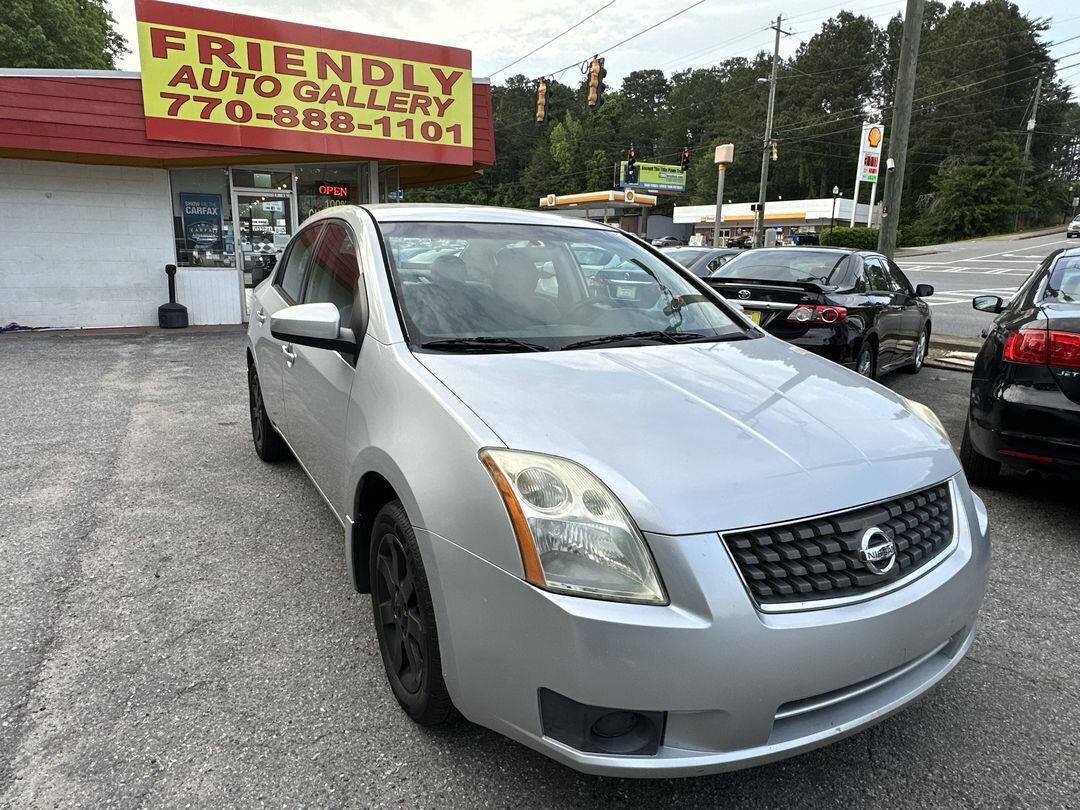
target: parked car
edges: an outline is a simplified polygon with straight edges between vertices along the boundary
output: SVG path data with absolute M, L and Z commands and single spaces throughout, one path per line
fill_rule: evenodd
M 974 364 L 969 411 L 960 453 L 969 481 L 978 484 L 993 484 L 1005 463 L 1018 468 L 1080 476 L 1080 249 L 1068 248 L 1054 252 L 1028 277 L 1008 304 L 993 294 L 974 298 L 974 309 L 997 314 Z
M 699 277 L 705 277 L 715 272 L 726 262 L 740 253 L 741 249 L 706 247 L 678 247 L 661 249 L 669 258 L 685 267 Z
M 1067 227 L 1066 234 L 1067 238 L 1080 237 L 1080 215 L 1077 215 Z
M 808 245 L 817 246 L 820 244 L 820 239 L 818 234 L 814 232 L 807 232 L 795 231 L 790 234 L 792 244 L 798 246 Z
M 730 236 L 725 241 L 725 246 L 729 248 L 734 248 L 747 249 L 753 247 L 753 236 L 746 234 Z
M 660 238 L 652 240 L 651 245 L 658 247 L 665 247 L 682 245 L 685 243 L 676 237 L 672 236 L 665 236 Z
M 390 688 L 404 711 L 421 725 L 447 721 L 454 711 L 582 771 L 628 776 L 692 775 L 760 764 L 835 741 L 890 715 L 928 690 L 956 666 L 971 644 L 990 565 L 987 520 L 933 411 L 761 332 L 700 280 L 636 238 L 598 224 L 521 210 L 400 204 L 327 209 L 304 222 L 274 274 L 255 290 L 247 353 L 252 432 L 256 451 L 267 462 L 295 456 L 342 525 L 344 567 L 358 590 L 371 593 L 375 632 Z M 662 290 L 654 301 L 593 296 L 577 258 L 590 245 L 640 269 Z M 401 268 L 394 259 L 398 241 L 451 236 L 465 246 L 420 268 Z M 269 499 L 266 534 L 273 538 L 276 515 Z M 370 701 L 372 697 L 345 690 L 340 700 Z M 308 541 L 282 553 L 312 553 Z
M 933 286 L 924 284 L 914 287 L 896 264 L 877 253 L 835 248 L 787 248 L 750 250 L 724 264 L 707 282 L 724 296 L 738 302 L 749 317 L 773 335 L 849 367 L 872 379 L 898 367 L 915 374 L 921 369 L 928 350 L 931 331 L 931 310 L 923 299 L 933 294 Z

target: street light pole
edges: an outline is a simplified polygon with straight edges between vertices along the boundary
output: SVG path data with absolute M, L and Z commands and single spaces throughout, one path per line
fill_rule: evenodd
M 761 247 L 763 243 L 764 215 L 771 152 L 772 130 L 774 111 L 779 53 L 780 36 L 783 32 L 781 28 L 782 15 L 778 15 L 774 28 L 775 32 L 774 51 L 770 79 L 764 80 L 759 78 L 759 82 L 768 81 L 770 85 L 765 133 L 763 141 L 761 173 L 760 177 L 758 205 L 755 217 L 755 225 L 753 239 L 753 247 Z
M 714 159 L 718 168 L 718 180 L 713 237 L 713 247 L 720 247 L 720 230 L 722 218 L 723 195 L 726 167 L 733 161 L 734 145 L 729 143 L 719 145 L 715 148 Z
M 836 204 L 840 189 L 834 185 L 832 192 L 833 198 L 831 220 L 830 230 L 835 229 L 836 208 Z

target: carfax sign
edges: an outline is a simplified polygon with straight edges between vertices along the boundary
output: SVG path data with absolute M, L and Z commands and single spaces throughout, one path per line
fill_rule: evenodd
M 211 194 L 179 193 L 182 211 L 182 222 L 187 250 L 222 250 L 223 238 L 221 204 L 221 195 Z
M 636 182 L 630 184 L 626 180 L 626 161 L 622 161 L 620 165 L 620 185 L 625 188 L 629 187 L 652 190 L 685 191 L 686 183 L 686 172 L 678 165 L 637 162 L 638 178 Z
M 154 139 L 465 165 L 472 164 L 472 98 L 471 51 L 321 28 L 149 0 L 135 0 L 147 136 Z

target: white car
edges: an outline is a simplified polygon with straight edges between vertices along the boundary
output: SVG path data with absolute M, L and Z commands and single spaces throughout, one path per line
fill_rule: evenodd
M 1066 232 L 1066 236 L 1069 238 L 1074 237 L 1080 237 L 1080 215 L 1077 215 L 1068 226 Z

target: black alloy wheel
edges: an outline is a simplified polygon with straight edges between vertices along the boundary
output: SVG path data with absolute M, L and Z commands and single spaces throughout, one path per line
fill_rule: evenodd
M 248 370 L 249 396 L 249 408 L 253 440 L 257 455 L 265 462 L 276 462 L 288 457 L 288 449 L 281 437 L 273 426 L 265 409 L 259 378 L 254 363 L 249 363 Z
M 867 339 L 863 344 L 857 357 L 855 370 L 861 375 L 870 379 L 874 379 L 876 370 L 876 355 L 872 343 Z
M 421 725 L 435 725 L 451 719 L 453 707 L 443 679 L 437 632 L 427 580 L 415 535 L 400 502 L 393 501 L 382 508 L 374 520 L 369 561 L 372 586 L 371 591 L 376 633 L 386 673 L 395 698 L 412 719 Z

